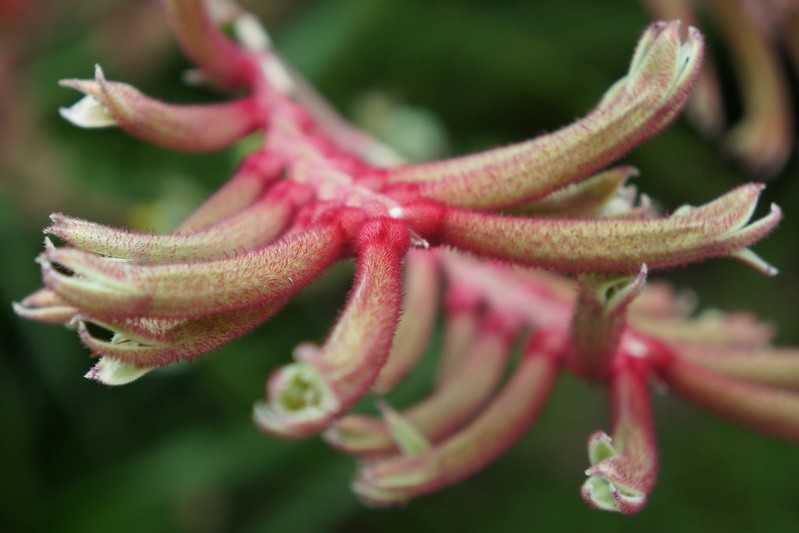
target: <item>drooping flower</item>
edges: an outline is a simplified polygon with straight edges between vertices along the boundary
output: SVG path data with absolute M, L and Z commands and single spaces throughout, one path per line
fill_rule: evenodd
M 269 39 L 252 17 L 239 11 L 233 25 L 241 46 L 219 31 L 204 1 L 166 0 L 166 12 L 183 50 L 200 68 L 191 78 L 244 94 L 233 102 L 206 106 L 179 106 L 160 102 L 127 85 L 107 80 L 98 67 L 94 79 L 62 82 L 85 96 L 61 114 L 80 127 L 117 127 L 142 140 L 185 152 L 218 151 L 256 130 L 265 134 L 263 145 L 246 159 L 232 178 L 170 235 L 150 235 L 110 227 L 55 213 L 40 262 L 45 287 L 14 306 L 22 317 L 72 326 L 99 361 L 86 376 L 109 385 L 127 384 L 158 368 L 203 355 L 259 326 L 335 262 L 354 258 L 357 269 L 349 300 L 323 345 L 299 344 L 294 361 L 269 377 L 265 398 L 254 406 L 253 419 L 266 433 L 294 439 L 322 434 L 333 446 L 369 459 L 360 470 L 353 487 L 364 500 L 377 505 L 396 504 L 458 482 L 489 464 L 526 433 L 541 411 L 561 370 L 611 386 L 614 414 L 612 434 L 596 433 L 590 444 L 591 465 L 582 496 L 599 508 L 637 513 L 653 489 L 657 465 L 647 386 L 657 376 L 688 398 L 758 429 L 796 439 L 799 410 L 795 396 L 769 387 L 796 383 L 782 374 L 796 371 L 793 355 L 769 353 L 758 326 L 735 329 L 745 340 L 731 343 L 728 319 L 689 319 L 679 301 L 666 290 L 646 287 L 648 272 L 711 258 L 732 257 L 770 276 L 777 271 L 749 249 L 776 226 L 782 214 L 775 205 L 766 217 L 751 221 L 762 186 L 746 184 L 701 207 L 685 206 L 666 216 L 624 182 L 638 171 L 629 167 L 607 167 L 669 125 L 687 102 L 702 65 L 702 35 L 675 22 L 653 24 L 642 36 L 626 74 L 608 90 L 594 110 L 573 125 L 526 142 L 443 161 L 405 166 L 393 151 L 346 123 L 271 47 Z M 369 392 L 382 396 L 400 383 L 423 355 L 436 318 L 438 287 L 446 283 L 446 342 L 436 391 L 413 407 L 399 411 L 381 402 L 383 418 L 348 414 Z M 511 377 L 502 383 L 516 340 L 527 346 Z M 700 348 L 735 353 L 728 364 L 708 364 Z M 746 364 L 739 350 L 759 351 L 769 371 Z M 570 281 L 532 267 L 577 275 L 579 290 Z M 709 376 L 697 382 L 694 367 Z

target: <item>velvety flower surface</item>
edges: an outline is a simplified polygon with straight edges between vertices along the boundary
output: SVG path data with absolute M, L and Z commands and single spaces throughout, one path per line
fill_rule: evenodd
M 393 151 L 347 123 L 272 49 L 267 35 L 250 15 L 237 10 L 231 26 L 238 42 L 221 31 L 206 3 L 198 0 L 166 0 L 166 15 L 185 53 L 199 67 L 191 78 L 237 94 L 230 103 L 183 107 L 162 102 L 125 84 L 108 80 L 98 66 L 92 79 L 61 82 L 84 96 L 61 114 L 82 128 L 118 127 L 139 139 L 185 153 L 221 150 L 253 132 L 263 133 L 263 144 L 246 158 L 230 180 L 169 235 L 149 235 L 54 213 L 39 261 L 45 287 L 13 306 L 21 317 L 72 327 L 98 360 L 86 376 L 110 386 L 129 383 L 158 368 L 204 355 L 259 326 L 337 261 L 354 260 L 356 272 L 348 301 L 323 344 L 298 344 L 293 361 L 268 377 L 264 397 L 254 405 L 253 420 L 267 434 L 291 439 L 320 435 L 334 447 L 357 456 L 361 463 L 352 488 L 369 505 L 396 505 L 461 481 L 493 462 L 532 428 L 562 371 L 609 387 L 613 412 L 612 427 L 591 436 L 583 497 L 593 507 L 631 514 L 642 510 L 654 488 L 658 465 L 649 386 L 656 382 L 719 415 L 770 434 L 799 441 L 799 358 L 792 350 L 770 347 L 770 331 L 748 315 L 698 314 L 666 286 L 647 283 L 650 272 L 712 258 L 733 258 L 771 276 L 777 271 L 750 249 L 778 224 L 782 212 L 774 205 L 763 218 L 753 217 L 763 186 L 749 183 L 701 206 L 684 206 L 664 215 L 626 183 L 638 170 L 611 164 L 668 126 L 686 104 L 701 72 L 704 44 L 699 31 L 676 22 L 657 22 L 643 32 L 628 69 L 584 118 L 553 133 L 485 152 L 415 165 L 405 164 Z M 435 326 L 442 291 L 445 340 L 436 388 L 413 405 L 395 409 L 380 398 L 401 383 L 423 356 Z M 354 414 L 351 410 L 369 396 L 377 396 L 381 417 Z

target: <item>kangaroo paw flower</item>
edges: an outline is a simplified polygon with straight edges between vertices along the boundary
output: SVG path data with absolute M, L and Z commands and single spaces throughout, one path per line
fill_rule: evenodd
M 770 347 L 771 329 L 743 314 L 692 316 L 693 305 L 663 286 L 643 286 L 651 271 L 726 256 L 772 276 L 777 270 L 749 249 L 776 226 L 782 215 L 776 206 L 763 218 L 751 220 L 763 186 L 749 183 L 701 207 L 683 206 L 667 217 L 626 181 L 637 173 L 631 166 L 606 167 L 667 126 L 684 107 L 695 84 L 713 89 L 700 74 L 704 48 L 700 32 L 675 22 L 653 24 L 642 34 L 626 75 L 611 86 L 588 116 L 558 131 L 522 143 L 445 161 L 405 166 L 391 149 L 351 125 L 280 57 L 257 20 L 237 6 L 215 15 L 211 0 L 163 0 L 167 17 L 186 55 L 198 65 L 193 78 L 242 95 L 239 100 L 211 105 L 173 105 L 151 99 L 127 84 L 107 81 L 98 66 L 94 80 L 66 80 L 61 83 L 84 94 L 83 100 L 61 112 L 68 121 L 89 128 L 117 126 L 139 139 L 180 151 L 199 152 L 223 149 L 255 131 L 263 141 L 222 188 L 168 235 L 149 235 L 55 214 L 39 261 L 45 287 L 13 306 L 21 317 L 71 326 L 98 361 L 86 376 L 108 385 L 126 384 L 160 367 L 197 358 L 259 326 L 337 260 L 355 257 L 356 275 L 347 303 L 323 345 L 302 341 L 294 351 L 294 361 L 273 371 L 253 412 L 254 422 L 266 433 L 293 439 L 321 434 L 332 445 L 365 459 L 352 486 L 361 499 L 373 505 L 395 505 L 459 482 L 490 464 L 527 432 L 539 414 L 562 368 L 611 389 L 614 416 L 612 436 L 597 432 L 589 443 L 591 464 L 582 494 L 593 506 L 628 513 L 640 511 L 652 491 L 657 465 L 646 380 L 654 370 L 676 391 L 718 413 L 763 431 L 799 441 L 799 404 L 794 354 Z M 440 283 L 446 283 L 445 344 L 435 387 L 426 397 L 396 411 L 378 398 L 381 417 L 355 415 L 350 411 L 370 393 L 386 394 L 418 365 L 434 327 Z M 760 166 L 777 165 L 782 144 L 764 145 L 770 134 L 784 141 L 786 118 L 775 119 L 773 101 L 741 129 L 745 151 L 760 147 Z M 514 339 L 534 333 L 518 365 L 509 365 Z M 744 61 L 746 65 L 764 53 L 761 34 Z M 578 284 L 557 274 L 531 270 L 529 265 L 578 275 Z M 216 26 L 230 23 L 240 46 Z M 671 9 L 690 11 L 680 0 Z M 753 38 L 745 27 L 740 42 Z
M 51 215 L 52 225 L 45 229 L 45 233 L 59 237 L 75 248 L 105 256 L 134 261 L 140 264 L 151 263 L 170 263 L 186 261 L 206 261 L 244 253 L 274 241 L 288 225 L 296 203 L 291 197 L 298 196 L 300 201 L 307 195 L 303 187 L 288 183 L 277 186 L 260 200 L 248 208 L 205 230 L 189 234 L 151 235 L 126 231 L 57 214 Z
M 369 463 L 363 466 L 353 484 L 353 489 L 360 498 L 370 505 L 382 506 L 403 504 L 415 497 L 438 490 L 467 478 L 488 465 L 514 444 L 535 422 L 555 383 L 557 364 L 547 340 L 536 339 L 531 345 L 513 376 L 481 414 L 468 426 L 448 439 L 426 451 L 412 456 L 401 456 Z
M 401 417 L 429 441 L 438 442 L 464 425 L 488 400 L 498 385 L 506 368 L 514 335 L 518 328 L 514 320 L 494 315 L 485 319 L 478 335 L 458 366 L 448 380 L 439 385 L 433 394 L 403 411 Z M 334 446 L 350 453 L 369 455 L 385 454 L 396 451 L 397 444 L 389 420 L 382 421 L 371 416 L 351 415 L 338 420 L 325 434 L 326 440 Z
M 95 69 L 95 80 L 61 80 L 61 85 L 86 94 L 84 98 L 72 107 L 63 109 L 61 113 L 64 118 L 80 127 L 100 127 L 117 125 L 136 138 L 170 149 L 191 152 L 204 152 L 221 150 L 252 132 L 260 124 L 260 116 L 252 100 L 246 99 L 231 103 L 200 105 L 171 105 L 149 98 L 130 85 L 107 81 L 98 65 Z
M 447 161 L 400 168 L 392 173 L 390 179 L 397 183 L 418 183 L 420 192 L 424 197 L 453 206 L 485 209 L 511 206 L 520 202 L 541 197 L 564 186 L 585 178 L 616 160 L 664 128 L 677 114 L 687 99 L 701 66 L 703 50 L 702 38 L 698 31 L 689 28 L 687 41 L 681 41 L 679 23 L 655 23 L 643 34 L 626 77 L 615 86 L 612 98 L 605 98 L 593 112 L 573 125 L 527 142 Z
M 440 229 L 442 238 L 458 247 L 478 253 L 565 272 L 633 273 L 645 262 L 652 270 L 669 267 L 713 257 L 735 256 L 741 260 L 740 253 L 769 233 L 781 219 L 781 211 L 773 205 L 770 215 L 747 225 L 756 204 L 761 186 L 747 185 L 734 190 L 717 200 L 698 208 L 684 208 L 667 217 L 651 220 L 589 220 L 533 219 L 492 215 L 453 209 L 446 211 Z M 773 275 L 772 267 L 759 265 L 759 270 Z
M 94 319 L 82 316 L 77 322 L 78 333 L 82 341 L 94 354 L 114 359 L 130 365 L 160 367 L 183 361 L 193 360 L 249 332 L 278 312 L 285 304 L 289 298 L 274 299 L 261 307 L 191 320 L 128 319 L 119 321 Z M 86 323 L 96 324 L 114 334 L 109 341 L 92 334 Z
M 258 306 L 265 302 L 298 292 L 339 256 L 342 244 L 340 230 L 334 225 L 322 225 L 263 249 L 229 259 L 220 259 L 207 262 L 145 266 L 101 257 L 73 249 L 62 248 L 46 250 L 41 262 L 45 284 L 66 301 L 74 304 L 86 313 L 97 316 L 128 317 L 146 315 L 156 318 L 189 318 Z M 72 275 L 63 274 L 63 268 L 71 271 Z
M 752 174 L 761 177 L 771 176 L 783 168 L 793 149 L 795 129 L 788 77 L 783 70 L 779 50 L 780 40 L 792 51 L 796 5 L 791 1 L 709 0 L 698 2 L 686 0 L 646 0 L 645 2 L 657 18 L 679 19 L 690 24 L 695 24 L 694 6 L 707 9 L 709 22 L 717 24 L 723 42 L 727 45 L 740 88 L 744 117 L 726 134 L 725 147 Z M 704 132 L 714 136 L 720 133 L 724 125 L 723 101 L 718 76 L 709 58 L 705 64 L 687 108 L 687 113 Z
M 588 447 L 591 466 L 586 472 L 588 478 L 582 488 L 583 499 L 590 505 L 602 510 L 633 514 L 643 509 L 654 486 L 657 474 L 657 455 L 651 409 L 647 388 L 647 376 L 631 364 L 622 363 L 611 379 L 611 392 L 614 416 L 614 428 L 612 437 L 600 431 L 590 437 Z
M 380 372 L 372 388 L 375 393 L 385 394 L 395 387 L 414 367 L 419 359 L 425 352 L 435 321 L 437 305 L 438 275 L 435 257 L 427 250 L 413 250 L 407 255 L 406 291 L 403 303 L 403 311 L 387 362 Z
M 336 416 L 352 407 L 371 387 L 386 362 L 397 327 L 401 305 L 401 262 L 409 243 L 407 229 L 401 223 L 385 219 L 377 219 L 365 224 L 358 236 L 358 268 L 355 282 L 348 304 L 325 344 L 317 354 L 281 369 L 269 380 L 267 397 L 270 403 L 257 403 L 254 412 L 255 421 L 263 430 L 280 436 L 298 438 L 318 433 L 327 427 Z
M 686 115 L 707 135 L 716 136 L 724 126 L 725 118 L 720 84 L 715 66 L 711 57 L 705 56 L 703 67 L 691 97 L 686 108 Z M 656 19 L 665 20 L 680 20 L 684 23 L 693 26 L 698 26 L 698 20 L 694 10 L 695 1 L 689 0 L 643 0 Z

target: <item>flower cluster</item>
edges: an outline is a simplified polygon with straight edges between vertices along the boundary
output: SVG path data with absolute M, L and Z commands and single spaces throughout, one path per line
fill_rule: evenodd
M 767 176 L 778 173 L 782 169 L 794 150 L 793 102 L 790 98 L 789 77 L 783 70 L 779 51 L 781 47 L 785 49 L 795 67 L 799 68 L 799 4 L 796 0 L 703 0 L 698 3 L 708 11 L 729 48 L 738 75 L 744 115 L 727 135 L 724 143 L 728 152 L 740 161 L 752 174 Z M 688 107 L 688 113 L 701 130 L 712 136 L 719 134 L 724 127 L 725 112 L 717 70 L 708 58 Z M 657 18 L 680 19 L 691 24 L 696 24 L 696 3 L 692 0 L 643 0 Z
M 151 235 L 118 229 L 55 213 L 39 261 L 45 287 L 14 306 L 21 317 L 73 327 L 98 360 L 86 376 L 109 385 L 126 384 L 160 367 L 197 358 L 259 326 L 335 262 L 354 258 L 357 270 L 348 300 L 324 344 L 299 344 L 292 363 L 275 370 L 253 412 L 256 425 L 269 434 L 293 439 L 321 435 L 332 445 L 364 460 L 352 487 L 364 501 L 376 505 L 398 504 L 457 482 L 489 464 L 531 428 L 562 370 L 610 387 L 614 417 L 612 431 L 592 434 L 583 497 L 596 508 L 632 513 L 643 508 L 656 480 L 657 462 L 648 386 L 655 381 L 715 412 L 768 433 L 799 440 L 799 396 L 786 390 L 799 387 L 799 357 L 769 346 L 770 331 L 746 315 L 705 314 L 692 319 L 690 305 L 663 285 L 646 285 L 648 272 L 716 257 L 732 257 L 770 276 L 777 272 L 749 248 L 776 227 L 782 214 L 775 205 L 765 217 L 751 221 L 762 186 L 748 183 L 700 207 L 684 206 L 665 216 L 626 182 L 637 173 L 631 166 L 607 167 L 670 124 L 683 108 L 702 67 L 703 43 L 700 33 L 676 22 L 652 24 L 641 37 L 628 70 L 583 120 L 530 141 L 449 160 L 408 166 L 393 151 L 346 123 L 272 48 L 267 35 L 251 15 L 234 11 L 232 26 L 240 44 L 222 34 L 205 1 L 165 0 L 167 16 L 186 55 L 200 68 L 188 77 L 237 94 L 236 101 L 202 106 L 171 105 L 152 99 L 129 85 L 107 80 L 98 66 L 93 80 L 67 80 L 61 83 L 85 96 L 61 114 L 73 124 L 91 128 L 116 126 L 145 141 L 186 153 L 220 150 L 256 131 L 264 134 L 263 145 L 246 159 L 232 178 L 170 235 Z M 400 412 L 379 400 L 382 418 L 352 414 L 350 410 L 370 393 L 381 396 L 399 384 L 423 356 L 436 319 L 441 286 L 445 292 L 445 342 L 436 389 L 427 398 Z M 518 364 L 510 364 L 516 342 L 525 345 Z M 544 270 L 575 275 L 575 281 Z

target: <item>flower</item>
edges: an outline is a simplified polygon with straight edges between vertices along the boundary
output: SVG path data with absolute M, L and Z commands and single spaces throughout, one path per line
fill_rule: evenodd
M 749 248 L 776 227 L 782 215 L 775 205 L 763 219 L 751 220 L 763 186 L 748 183 L 701 207 L 684 206 L 666 217 L 624 182 L 638 172 L 630 167 L 606 167 L 669 125 L 687 102 L 700 70 L 704 40 L 693 27 L 682 35 L 679 22 L 655 23 L 643 33 L 626 74 L 608 90 L 595 109 L 574 124 L 526 142 L 443 161 L 406 166 L 393 151 L 348 124 L 272 49 L 267 35 L 251 16 L 238 11 L 233 26 L 243 45 L 237 44 L 218 29 L 205 1 L 165 1 L 167 16 L 187 56 L 201 69 L 191 77 L 244 95 L 230 103 L 182 107 L 157 101 L 128 85 L 107 80 L 98 66 L 94 79 L 61 82 L 85 96 L 61 115 L 80 127 L 117 127 L 142 140 L 187 153 L 220 150 L 254 131 L 265 133 L 263 146 L 248 157 L 231 179 L 170 235 L 144 235 L 55 213 L 39 258 L 45 287 L 14 306 L 23 318 L 70 325 L 99 360 L 86 376 L 108 385 L 127 384 L 161 367 L 199 357 L 259 326 L 335 262 L 353 258 L 357 268 L 350 297 L 323 345 L 299 344 L 293 363 L 275 370 L 252 414 L 257 425 L 269 434 L 293 439 L 321 435 L 334 446 L 366 459 L 352 487 L 368 504 L 396 504 L 455 483 L 488 465 L 527 432 L 541 412 L 561 370 L 611 387 L 614 410 L 613 434 L 597 433 L 590 439 L 590 467 L 582 496 L 595 507 L 631 513 L 642 509 L 654 485 L 657 464 L 648 395 L 648 383 L 659 378 L 690 399 L 753 427 L 790 438 L 797 438 L 797 397 L 771 388 L 797 369 L 792 355 L 764 353 L 770 372 L 739 361 L 741 349 L 768 351 L 756 323 L 729 333 L 728 318 L 688 318 L 683 305 L 665 289 L 646 286 L 648 272 L 716 257 L 732 257 L 770 276 L 777 271 Z M 438 286 L 447 284 L 446 347 L 436 392 L 413 408 L 399 411 L 381 402 L 383 420 L 348 413 L 371 392 L 382 396 L 399 384 L 422 356 L 436 319 Z M 708 362 L 692 345 L 736 354 L 727 365 Z M 510 379 L 502 383 L 515 341 L 524 339 L 526 348 Z M 566 278 L 541 272 L 540 268 L 577 275 L 578 289 Z
M 696 5 L 692 0 L 643 0 L 655 17 L 680 19 L 689 24 L 697 24 L 696 7 L 705 9 L 719 29 L 723 39 L 728 44 L 738 78 L 744 111 L 743 117 L 725 136 L 724 143 L 726 150 L 741 162 L 750 173 L 760 176 L 769 176 L 780 172 L 793 152 L 794 138 L 793 103 L 790 98 L 788 76 L 783 71 L 779 55 L 780 47 L 784 47 L 795 66 L 799 66 L 799 40 L 795 37 L 799 28 L 799 3 L 794 0 L 704 0 Z M 716 136 L 724 129 L 725 112 L 717 70 L 709 58 L 700 76 L 693 96 L 688 105 L 688 114 L 702 131 L 711 136 Z

